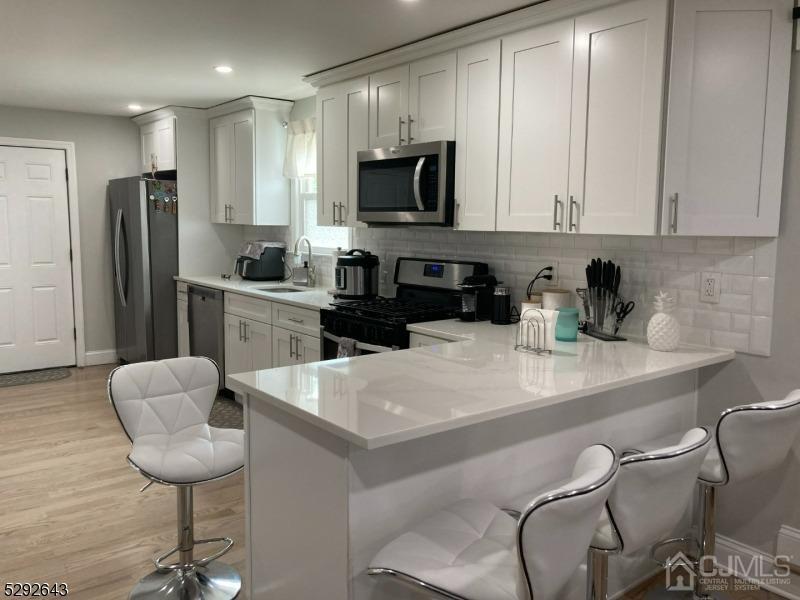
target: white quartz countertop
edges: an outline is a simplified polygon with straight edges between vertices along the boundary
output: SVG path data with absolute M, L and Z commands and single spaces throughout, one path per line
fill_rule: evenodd
M 176 276 L 175 280 L 245 295 L 271 301 L 292 305 L 315 310 L 326 307 L 335 299 L 329 294 L 326 288 L 320 287 L 304 289 L 297 292 L 272 292 L 260 290 L 257 288 L 274 287 L 301 289 L 289 282 L 251 281 L 234 276 L 229 280 L 218 276 Z
M 503 417 L 727 361 L 734 359 L 735 351 L 685 345 L 672 353 L 656 352 L 641 342 L 602 342 L 580 335 L 577 343 L 559 342 L 553 355 L 536 355 L 513 350 L 514 328 L 449 320 L 410 326 L 411 331 L 459 341 L 432 346 L 231 375 L 226 378 L 227 387 L 239 393 L 249 394 L 251 402 L 265 401 L 362 448 L 373 449 Z

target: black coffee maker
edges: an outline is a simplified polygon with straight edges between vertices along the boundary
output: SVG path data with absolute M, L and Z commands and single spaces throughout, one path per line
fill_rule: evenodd
M 498 282 L 494 276 L 489 274 L 466 276 L 463 281 L 458 286 L 461 290 L 461 309 L 458 313 L 459 318 L 464 321 L 488 320 L 492 315 L 492 301 L 494 289 Z

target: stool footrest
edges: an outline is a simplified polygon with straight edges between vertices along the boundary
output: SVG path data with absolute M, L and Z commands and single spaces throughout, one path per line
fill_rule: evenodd
M 155 565 L 158 570 L 162 572 L 181 569 L 190 570 L 198 567 L 202 567 L 226 554 L 233 546 L 234 542 L 231 538 L 225 537 L 220 537 L 193 541 L 195 547 L 202 544 L 217 543 L 224 543 L 225 545 L 218 551 L 204 558 L 194 560 L 189 564 L 168 564 L 164 562 L 168 557 L 180 551 L 180 546 L 177 546 L 157 556 L 153 559 Z
M 670 555 L 666 558 L 659 557 L 658 552 L 664 548 L 671 545 L 682 545 L 678 550 L 689 562 L 691 566 L 696 569 L 698 565 L 698 561 L 697 557 L 701 554 L 698 540 L 692 536 L 681 537 L 666 539 L 652 546 L 650 552 L 650 558 L 662 567 L 671 567 Z

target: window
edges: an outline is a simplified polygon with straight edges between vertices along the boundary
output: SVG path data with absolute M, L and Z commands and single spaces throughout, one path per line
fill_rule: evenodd
M 296 225 L 294 240 L 303 235 L 308 237 L 315 252 L 332 251 L 339 247 L 348 249 L 350 245 L 350 228 L 321 226 L 317 225 L 317 195 L 316 176 L 296 178 L 292 181 L 294 205 L 296 209 L 293 221 Z

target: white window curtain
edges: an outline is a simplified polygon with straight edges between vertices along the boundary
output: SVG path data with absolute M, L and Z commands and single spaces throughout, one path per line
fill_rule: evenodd
M 284 177 L 295 179 L 316 176 L 316 144 L 315 117 L 289 122 L 287 127 L 288 131 L 287 150 L 284 165 Z

